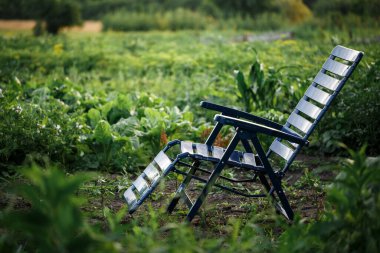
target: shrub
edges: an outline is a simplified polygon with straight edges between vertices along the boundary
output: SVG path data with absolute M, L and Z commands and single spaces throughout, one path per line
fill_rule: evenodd
M 283 29 L 289 26 L 289 22 L 287 18 L 286 19 L 283 15 L 276 13 L 271 13 L 267 12 L 269 13 L 263 13 L 254 18 L 254 23 L 253 28 L 254 30 L 263 31 L 271 31 Z
M 305 21 L 306 20 L 311 18 L 312 14 L 311 10 L 304 4 L 302 0 L 283 0 L 281 1 L 280 2 L 280 7 L 286 17 L 293 23 L 301 23 Z
M 259 59 L 256 51 L 256 55 L 252 65 L 250 67 L 248 78 L 246 79 L 242 71 L 238 70 L 235 71 L 235 80 L 237 84 L 238 92 L 238 101 L 244 104 L 245 111 L 249 112 L 254 111 L 264 111 L 272 109 L 279 110 L 283 112 L 289 112 L 295 107 L 295 101 L 299 100 L 303 95 L 304 91 L 296 75 L 295 77 L 282 72 L 287 68 L 291 68 L 290 66 L 277 69 L 277 70 L 270 66 L 267 73 L 264 72 L 263 65 Z M 278 102 L 287 100 L 292 97 L 292 101 L 286 103 Z
M 360 16 L 369 16 L 377 18 L 379 17 L 380 3 L 376 0 L 368 0 L 364 1 L 358 0 L 343 1 L 337 0 L 318 0 L 313 6 L 313 8 L 318 15 L 323 16 L 329 13 L 338 13 L 344 16 L 350 13 L 356 14 Z
M 196 30 L 205 29 L 210 22 L 212 22 L 212 18 L 190 10 L 180 8 L 170 11 L 150 13 L 148 12 L 130 12 L 125 10 L 117 11 L 113 13 L 105 15 L 103 18 L 103 30 L 128 31 L 136 31 L 159 30 Z
M 361 146 L 368 143 L 368 152 L 371 154 L 378 154 L 379 150 L 378 143 L 374 140 L 380 140 L 380 131 L 377 130 L 380 123 L 380 88 L 378 84 L 380 77 L 380 60 L 364 66 L 365 62 L 360 64 L 355 72 L 351 81 L 343 88 L 342 92 L 338 97 L 324 121 L 318 129 L 321 134 L 319 139 L 322 149 L 326 152 L 332 152 L 338 150 L 337 142 L 343 142 L 350 146 Z
M 30 207 L 23 210 L 13 209 L 13 206 L 8 206 L 7 209 L 0 212 L 0 224 L 2 228 L 2 235 L 0 239 L 0 248 L 2 252 L 57 252 L 101 252 L 101 237 L 96 237 L 91 230 L 80 209 L 78 199 L 75 194 L 80 184 L 86 180 L 84 176 L 66 177 L 63 172 L 55 168 L 51 168 L 46 170 L 36 167 L 24 169 L 23 173 L 32 184 L 17 186 L 15 189 L 17 195 L 22 196 Z
M 81 123 L 80 117 L 76 114 L 67 114 L 69 109 L 68 105 L 59 100 L 52 98 L 50 89 L 46 87 L 42 87 L 24 95 L 22 91 L 12 94 L 12 90 L 4 90 L 4 98 L 0 98 L 0 162 L 8 165 L 15 164 L 21 165 L 28 156 L 33 156 L 33 158 L 39 160 L 45 156 L 66 165 L 75 160 L 77 155 L 75 147 L 79 140 L 79 136 L 87 130 L 78 127 Z M 14 85 L 21 87 L 20 83 L 15 82 Z
M 327 198 L 328 202 L 327 209 L 322 220 L 314 223 L 305 224 L 301 221 L 288 229 L 280 238 L 280 252 L 371 252 L 378 252 L 380 249 L 380 243 L 377 238 L 380 231 L 380 223 L 378 219 L 378 214 L 380 211 L 379 198 L 380 200 L 380 158 L 366 158 L 365 153 L 365 148 L 362 148 L 357 152 L 349 150 L 352 160 L 348 160 L 344 162 L 343 166 L 339 167 L 340 171 L 333 184 L 328 190 L 328 194 Z

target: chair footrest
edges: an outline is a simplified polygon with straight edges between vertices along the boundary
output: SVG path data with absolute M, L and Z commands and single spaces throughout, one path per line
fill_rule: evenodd
M 179 141 L 176 143 L 181 145 L 181 152 L 175 160 L 171 160 L 163 151 L 160 151 L 150 164 L 146 167 L 142 173 L 123 194 L 128 205 L 130 214 L 134 212 L 155 189 L 163 177 L 167 175 L 172 169 L 175 169 L 174 166 L 181 158 L 179 158 L 181 154 L 188 154 L 183 157 L 189 156 L 195 159 L 208 161 L 216 163 L 220 161 L 226 149 L 215 146 L 208 146 L 204 144 L 194 143 L 183 141 Z M 227 163 L 228 165 L 250 169 L 257 171 L 264 171 L 264 169 L 259 158 L 255 155 L 251 153 L 246 153 L 238 151 L 233 151 Z M 193 203 L 188 198 L 184 198 L 185 202 L 188 206 Z
M 123 194 L 126 201 L 129 209 L 129 213 L 133 213 L 141 204 L 154 190 L 157 186 L 162 178 L 167 175 L 173 166 L 173 162 L 162 150 L 154 159 L 145 169 L 142 173 Z

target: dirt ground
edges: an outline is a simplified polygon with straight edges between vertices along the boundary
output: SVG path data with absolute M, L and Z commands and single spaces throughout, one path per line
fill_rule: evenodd
M 291 206 L 297 215 L 308 220 L 314 220 L 319 218 L 324 209 L 325 187 L 333 181 L 336 173 L 331 170 L 331 165 L 338 162 L 339 158 L 313 157 L 300 155 L 283 180 L 283 185 Z M 259 216 L 259 223 L 265 226 L 275 222 L 277 215 L 269 198 L 249 198 L 233 194 L 213 187 L 199 213 L 192 222 L 194 228 L 206 236 L 223 235 L 227 233 L 228 224 L 231 219 L 240 219 L 245 221 Z M 127 205 L 122 196 L 124 189 L 119 186 L 127 186 L 139 175 L 131 175 L 127 177 L 121 174 L 100 173 L 97 177 L 83 185 L 78 192 L 78 197 L 86 200 L 81 208 L 89 219 L 91 224 L 105 224 L 103 209 L 108 206 L 114 213 Z M 158 214 L 160 224 L 164 225 L 170 222 L 178 223 L 184 221 L 188 210 L 186 206 L 180 202 L 177 209 L 169 216 L 165 211 L 169 202 L 183 178 L 179 177 L 175 173 L 170 173 L 167 179 L 162 182 L 152 194 L 133 215 L 127 214 L 122 222 L 127 224 L 133 221 L 143 221 L 151 210 Z M 18 196 L 15 200 L 6 192 L 9 187 L 8 183 L 1 183 L 0 188 L 0 210 L 11 206 L 16 209 L 29 209 L 31 205 Z M 186 191 L 193 202 L 201 192 L 204 185 L 193 180 Z M 259 183 L 241 183 L 233 187 L 251 194 L 257 194 L 256 190 L 261 188 Z M 252 178 L 247 171 L 235 168 L 228 171 L 224 176 L 232 176 L 236 178 Z M 11 184 L 25 182 L 20 178 L 16 178 Z M 197 172 L 199 176 L 207 179 L 207 175 Z M 218 183 L 226 183 L 219 179 Z M 232 185 L 227 182 L 228 187 Z M 285 218 L 280 220 L 286 222 Z
M 295 161 L 295 165 L 287 174 L 283 181 L 284 189 L 287 194 L 291 205 L 296 214 L 305 219 L 313 220 L 319 218 L 324 209 L 324 204 L 325 194 L 324 187 L 332 182 L 336 173 L 328 169 L 328 166 L 336 162 L 330 158 L 317 158 L 300 155 L 299 159 Z M 206 201 L 202 206 L 200 214 L 195 217 L 192 224 L 206 234 L 212 235 L 225 233 L 224 229 L 230 220 L 235 218 L 246 220 L 256 216 L 265 216 L 264 223 L 271 223 L 277 215 L 269 198 L 249 198 L 233 194 L 214 187 L 212 191 L 208 196 Z M 171 173 L 168 179 L 155 190 L 154 192 L 133 215 L 127 215 L 123 221 L 128 224 L 130 221 L 144 219 L 151 209 L 156 211 L 162 218 L 162 223 L 173 222 L 180 222 L 184 220 L 188 211 L 187 207 L 181 203 L 172 215 L 167 215 L 165 212 L 167 206 L 182 179 Z M 101 211 L 105 205 L 115 212 L 126 205 L 122 196 L 122 191 L 116 192 L 114 187 L 110 187 L 111 194 L 106 193 L 95 196 L 90 193 L 87 205 L 82 209 L 87 213 L 89 213 L 93 222 L 98 223 L 103 219 Z M 193 202 L 199 194 L 203 187 L 203 183 L 198 183 L 193 179 L 187 192 Z M 237 187 L 247 193 L 254 194 L 257 189 L 261 189 L 260 184 L 254 183 L 237 184 Z M 237 178 L 247 178 L 247 172 L 239 169 L 234 169 L 233 176 Z M 111 182 L 120 180 L 120 175 L 108 174 L 105 177 L 105 181 Z M 226 183 L 219 179 L 218 183 Z M 198 173 L 197 176 L 202 176 L 202 173 Z M 137 176 L 131 176 L 132 180 Z M 327 169 L 323 167 L 327 165 Z M 208 176 L 203 175 L 204 178 Z
M 35 25 L 36 22 L 33 20 L 0 20 L 0 30 L 32 30 Z M 64 28 L 63 31 L 68 31 L 89 32 L 101 32 L 102 30 L 102 23 L 99 21 L 84 21 L 82 25 L 83 26 L 76 26 L 68 28 Z

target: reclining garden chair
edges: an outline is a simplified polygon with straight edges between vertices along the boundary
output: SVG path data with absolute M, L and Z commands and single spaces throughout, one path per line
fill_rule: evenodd
M 154 158 L 153 162 L 148 165 L 144 171 L 125 192 L 124 196 L 129 207 L 129 213 L 133 213 L 154 190 L 162 178 L 171 172 L 179 173 L 185 176 L 169 205 L 167 211 L 171 213 L 181 198 L 189 209 L 186 219 L 191 222 L 213 186 L 218 187 L 236 194 L 254 198 L 271 196 L 276 209 L 288 219 L 292 220 L 294 215 L 281 184 L 282 179 L 302 147 L 308 144 L 308 138 L 352 73 L 362 57 L 364 53 L 340 46 L 336 46 L 309 87 L 283 126 L 269 120 L 244 112 L 207 102 L 201 102 L 201 107 L 219 112 L 214 118 L 216 124 L 204 144 L 176 140 L 169 142 L 165 148 Z M 232 183 L 253 182 L 258 180 L 263 186 L 265 193 L 259 194 L 250 194 L 216 183 L 217 178 L 227 180 Z M 247 169 L 254 173 L 253 178 L 238 180 L 228 178 L 221 175 L 222 170 L 227 166 Z M 234 136 L 226 148 L 217 147 L 213 145 L 218 134 L 223 126 L 231 126 L 235 128 Z M 193 203 L 185 190 L 192 179 L 202 182 L 204 186 L 198 198 Z M 264 151 L 258 138 L 257 134 L 269 135 L 275 138 L 268 151 Z M 281 169 L 275 170 L 269 159 L 273 153 L 286 161 Z M 173 160 L 166 153 L 171 147 L 179 145 L 181 151 Z M 201 161 L 206 161 L 213 170 L 210 171 L 200 167 Z M 195 175 L 196 171 L 210 176 L 206 179 Z M 244 152 L 235 149 L 240 141 L 245 150 Z M 188 168 L 187 173 L 177 168 L 184 166 Z M 256 151 L 254 154 L 251 143 Z M 192 163 L 186 163 L 189 159 Z

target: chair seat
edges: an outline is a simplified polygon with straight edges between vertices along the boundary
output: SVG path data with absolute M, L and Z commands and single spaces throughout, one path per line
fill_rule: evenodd
M 190 156 L 196 159 L 214 162 L 216 163 L 219 162 L 223 155 L 225 150 L 224 148 L 216 146 L 208 146 L 205 144 L 198 143 L 194 143 L 187 141 L 181 141 L 181 153 L 189 153 Z M 252 153 L 243 152 L 234 150 L 227 163 L 229 165 L 259 171 L 263 171 L 264 169 L 258 156 Z

